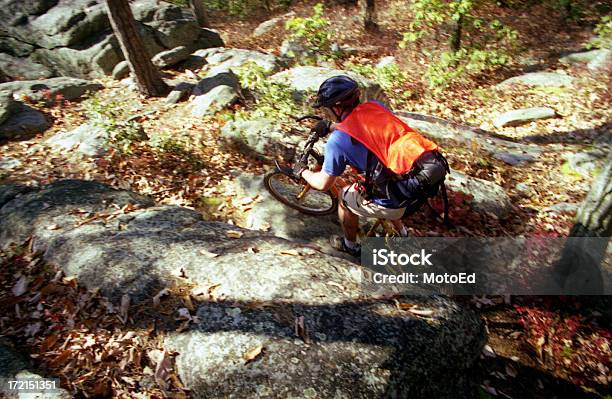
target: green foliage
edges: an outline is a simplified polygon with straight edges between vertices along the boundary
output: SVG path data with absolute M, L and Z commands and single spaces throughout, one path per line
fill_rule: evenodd
M 323 17 L 324 6 L 318 2 L 313 8 L 313 15 L 309 17 L 305 18 L 296 17 L 291 19 L 286 22 L 286 28 L 289 32 L 288 39 L 305 45 L 307 49 L 318 54 L 325 54 L 333 57 L 331 49 L 331 39 L 332 35 L 330 29 L 330 21 Z
M 292 4 L 292 0 L 202 0 L 208 8 L 224 11 L 233 16 L 245 17 L 259 10 L 264 10 L 271 11 L 277 8 L 285 8 Z M 188 1 L 186 0 L 174 0 L 177 1 Z
M 117 101 L 104 101 L 98 95 L 92 94 L 83 103 L 84 110 L 91 124 L 105 130 L 109 135 L 109 144 L 114 148 L 123 153 L 131 153 L 130 147 L 133 143 L 145 139 L 146 135 L 139 124 L 134 121 L 128 121 L 129 116 L 127 104 Z
M 587 48 L 612 48 L 612 18 L 609 16 L 604 16 L 599 24 L 596 25 L 594 32 L 597 36 L 597 37 L 593 39 L 587 44 Z
M 250 118 L 244 113 L 238 113 L 237 118 L 244 119 L 261 118 L 263 117 L 275 120 L 285 120 L 299 111 L 297 106 L 292 96 L 292 92 L 289 86 L 271 81 L 266 70 L 255 62 L 251 61 L 234 70 L 238 76 L 242 87 L 250 90 L 254 97 L 255 101 L 255 107 L 250 113 Z
M 355 72 L 376 81 L 383 89 L 387 91 L 402 85 L 407 81 L 407 76 L 399 67 L 396 63 L 391 63 L 381 67 L 365 64 L 357 64 L 350 62 L 344 63 L 344 68 Z
M 163 152 L 175 154 L 188 163 L 195 169 L 200 169 L 205 166 L 203 161 L 194 153 L 192 141 L 188 134 L 181 132 L 162 131 L 154 134 L 149 138 L 148 144 L 153 148 Z
M 426 76 L 429 82 L 430 87 L 438 91 L 442 90 L 452 82 L 462 78 L 465 74 L 474 74 L 493 69 L 511 62 L 511 56 L 517 48 L 518 38 L 518 32 L 504 25 L 497 19 L 489 20 L 476 16 L 479 3 L 475 0 L 455 0 L 450 2 L 442 0 L 415 0 L 412 6 L 414 18 L 400 43 L 400 47 L 405 47 L 410 43 L 418 42 L 422 45 L 426 39 L 450 33 L 443 31 L 450 26 L 454 27 L 450 36 L 460 48 L 449 51 L 435 47 L 433 52 L 424 50 L 428 57 L 437 60 L 430 64 Z M 469 43 L 465 43 L 464 37 L 470 38 Z

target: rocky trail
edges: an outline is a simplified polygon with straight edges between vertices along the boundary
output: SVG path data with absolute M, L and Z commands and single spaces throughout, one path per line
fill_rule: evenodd
M 11 53 L 0 53 L 0 71 L 12 81 L 0 84 L 0 309 L 0 377 L 37 374 L 60 377 L 65 395 L 161 397 L 470 397 L 477 389 L 481 397 L 603 397 L 609 385 L 609 317 L 586 303 L 568 304 L 561 299 L 420 296 L 396 298 L 365 293 L 361 284 L 363 268 L 328 246 L 328 237 L 341 231 L 336 216 L 308 217 L 279 203 L 264 189 L 263 178 L 276 160 L 290 162 L 309 131 L 285 118 L 309 112 L 307 103 L 322 81 L 341 72 L 358 80 L 364 97 L 387 102 L 404 121 L 441 145 L 452 169 L 448 181 L 452 229 L 425 209 L 405 220 L 412 237 L 566 237 L 593 179 L 611 161 L 610 106 L 611 49 L 584 51 L 569 40 L 560 48 L 536 50 L 522 57 L 523 64 L 467 90 L 452 91 L 447 98 L 420 92 L 400 101 L 378 82 L 354 71 L 338 60 L 300 65 L 313 54 L 279 37 L 284 20 L 308 12 L 304 4 L 270 18 L 233 23 L 220 17 L 213 30 L 198 27 L 185 8 L 154 0 L 136 0 L 132 7 L 147 49 L 171 90 L 166 98 L 146 98 L 139 94 L 110 28 L 100 1 L 35 1 L 35 11 L 18 1 L 0 11 L 2 49 L 10 45 Z M 576 328 L 589 340 L 566 357 L 572 365 L 541 355 L 557 343 L 551 334 L 544 344 L 527 319 Z M 383 28 L 380 38 L 346 40 L 336 48 L 348 61 L 368 57 L 384 63 L 401 63 L 382 44 L 391 30 Z M 262 79 L 281 88 L 271 114 L 254 88 Z M 342 16 L 337 28 L 354 29 L 354 21 Z M 423 378 L 448 383 L 423 385 Z

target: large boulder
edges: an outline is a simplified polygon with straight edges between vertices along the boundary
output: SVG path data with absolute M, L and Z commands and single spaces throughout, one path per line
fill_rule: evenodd
M 156 206 L 143 197 L 93 182 L 61 181 L 21 195 L 0 208 L 0 247 L 32 237 L 33 250 L 41 252 L 44 260 L 61 267 L 65 273 L 76 277 L 80 285 L 89 289 L 98 288 L 115 302 L 127 293 L 134 303 L 149 300 L 170 282 L 172 273 L 182 275 L 201 292 L 208 293 L 196 302 L 192 322 L 185 331 L 166 331 L 163 343 L 166 349 L 178 352 L 176 360 L 179 375 L 194 397 L 270 398 L 275 397 L 359 397 L 472 398 L 476 394 L 470 372 L 485 342 L 485 326 L 476 315 L 444 297 L 429 296 L 408 297 L 408 302 L 426 311 L 427 317 L 421 318 L 386 299 L 370 296 L 361 286 L 362 270 L 353 264 L 277 237 L 218 222 L 206 222 L 196 211 L 172 206 Z M 128 203 L 139 204 L 141 208 L 113 218 L 92 219 L 87 212 L 109 214 Z
M 4 53 L 0 53 L 0 72 L 7 76 L 23 79 L 34 79 L 47 78 L 52 76 L 52 73 L 50 69 L 29 59 L 26 59 L 12 56 Z
M 237 77 L 231 70 L 212 75 L 210 74 L 199 82 L 192 90 L 192 94 L 196 96 L 189 105 L 192 116 L 201 117 L 211 115 L 220 110 L 236 102 L 240 97 L 240 85 Z
M 507 139 L 471 126 L 461 124 L 431 116 L 403 111 L 397 111 L 396 114 L 411 127 L 419 131 L 426 136 L 438 142 L 444 147 L 444 143 L 448 143 L 450 148 L 457 143 L 473 146 L 475 144 L 489 153 L 495 158 L 514 166 L 524 163 L 532 162 L 536 161 L 542 150 L 536 145 L 528 145 L 514 142 Z
M 220 136 L 250 155 L 270 160 L 281 158 L 284 160 L 292 160 L 295 155 L 296 147 L 304 137 L 293 134 L 288 134 L 276 122 L 266 119 L 257 119 L 244 121 L 239 120 L 226 123 L 221 129 Z
M 356 80 L 362 89 L 362 100 L 366 100 L 375 99 L 384 100 L 384 94 L 380 86 L 376 83 L 362 76 L 352 72 L 345 71 L 322 67 L 306 66 L 300 66 L 277 73 L 270 78 L 275 82 L 288 85 L 292 89 L 297 100 L 305 100 L 308 95 L 316 93 L 319 87 L 324 81 L 330 77 L 338 75 L 347 75 Z
M 84 95 L 85 93 L 99 90 L 104 87 L 100 84 L 81 79 L 64 77 L 59 77 L 42 80 L 20 81 L 9 82 L 0 84 L 0 91 L 9 91 L 13 92 L 14 96 L 21 97 L 25 96 L 34 101 L 48 99 L 60 95 L 66 100 L 74 100 Z
M 509 86 L 516 85 L 536 86 L 555 87 L 572 87 L 574 78 L 568 75 L 550 72 L 533 72 L 510 78 L 498 84 L 496 87 L 500 89 L 504 89 Z
M 0 44 L 0 50 L 7 55 L 0 57 L 0 70 L 13 79 L 18 77 L 35 78 L 34 73 L 75 76 L 86 78 L 111 74 L 114 66 L 124 58 L 110 26 L 105 5 L 102 0 L 55 0 L 41 1 L 30 0 L 17 5 L 15 0 L 6 0 L 1 14 L 6 14 L 4 18 L 0 18 L 0 31 L 4 32 Z M 201 48 L 224 46 L 218 32 L 198 27 L 191 13 L 173 4 L 158 0 L 138 0 L 131 3 L 139 32 L 150 56 L 184 45 L 190 53 Z M 18 70 L 10 66 L 19 64 L 15 57 L 29 67 Z M 6 12 L 7 7 L 12 13 Z
M 465 193 L 471 196 L 470 204 L 474 210 L 486 215 L 491 214 L 500 219 L 506 218 L 513 209 L 512 203 L 509 197 L 502 187 L 492 182 L 470 176 L 453 169 L 447 177 L 446 182 L 447 188 L 452 191 Z
M 19 107 L 19 103 L 13 99 L 12 93 L 8 91 L 0 91 L 0 125 L 6 121 Z
M 207 64 L 209 67 L 208 75 L 214 75 L 232 68 L 239 67 L 249 62 L 254 62 L 267 72 L 275 72 L 279 67 L 279 63 L 278 58 L 273 55 L 251 50 L 219 47 L 199 50 L 192 54 L 190 62 L 197 64 Z
M 13 110 L 8 118 L 0 126 L 0 139 L 28 138 L 39 133 L 43 132 L 51 126 L 51 124 L 47 119 L 43 113 L 35 109 L 24 104 L 18 103 L 18 106 Z
M 106 152 L 108 144 L 109 134 L 105 129 L 88 124 L 84 124 L 70 131 L 57 133 L 45 141 L 46 143 L 60 150 L 69 150 L 74 149 L 83 155 L 93 157 L 102 155 Z

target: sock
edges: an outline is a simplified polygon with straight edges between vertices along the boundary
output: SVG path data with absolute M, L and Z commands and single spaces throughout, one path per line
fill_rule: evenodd
M 344 244 L 345 244 L 347 248 L 354 249 L 358 247 L 358 244 L 356 242 L 350 241 L 346 238 L 344 238 Z

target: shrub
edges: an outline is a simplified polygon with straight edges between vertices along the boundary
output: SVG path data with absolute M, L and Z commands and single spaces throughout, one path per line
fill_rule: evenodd
M 141 127 L 137 122 L 128 120 L 128 113 L 126 104 L 116 101 L 104 101 L 98 96 L 94 94 L 89 96 L 82 104 L 85 108 L 85 112 L 91 124 L 101 128 L 108 132 L 109 136 L 109 144 L 114 148 L 123 153 L 131 153 L 130 147 L 133 143 L 145 139 L 146 135 Z
M 435 48 L 423 51 L 429 58 L 438 60 L 430 64 L 426 76 L 431 87 L 438 91 L 446 87 L 451 81 L 461 78 L 467 73 L 477 73 L 504 65 L 510 62 L 512 54 L 516 51 L 518 40 L 518 32 L 504 25 L 497 19 L 489 20 L 475 15 L 477 10 L 476 3 L 472 0 L 458 0 L 450 2 L 442 0 L 417 0 L 412 4 L 414 18 L 400 43 L 402 48 L 412 42 L 423 42 L 426 38 L 434 36 L 439 37 L 443 30 L 448 31 L 450 26 L 450 38 L 447 49 Z M 466 44 L 464 37 L 470 37 L 470 42 Z
M 238 76 L 242 87 L 250 90 L 253 95 L 255 102 L 255 107 L 250 113 L 250 118 L 243 113 L 237 115 L 242 119 L 261 118 L 263 117 L 275 120 L 285 120 L 299 111 L 299 108 L 294 101 L 291 88 L 289 86 L 271 81 L 266 70 L 255 62 L 250 61 L 235 69 L 235 71 Z
M 331 24 L 329 20 L 323 17 L 323 12 L 324 8 L 321 3 L 317 3 L 313 8 L 313 15 L 306 18 L 297 17 L 291 19 L 286 22 L 286 30 L 289 31 L 288 40 L 303 44 L 308 50 L 314 53 L 332 59 L 335 55 L 331 48 L 331 39 L 332 35 L 330 29 Z
M 587 48 L 612 48 L 612 18 L 609 16 L 604 16 L 599 24 L 596 25 L 594 32 L 597 36 L 597 37 L 593 39 L 587 44 Z

